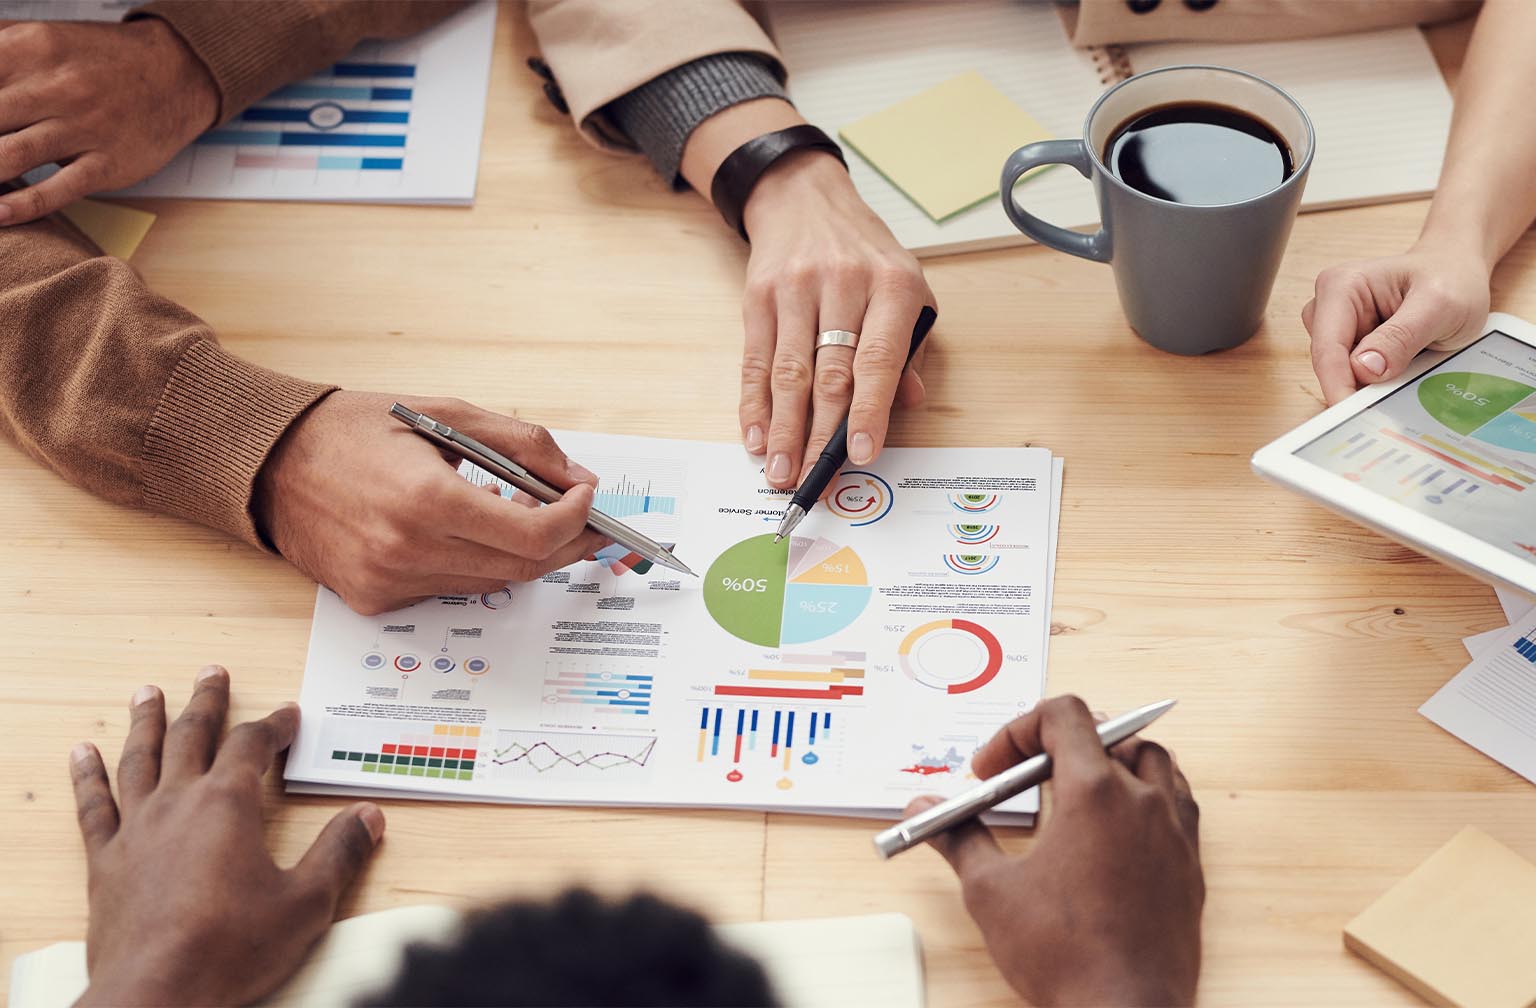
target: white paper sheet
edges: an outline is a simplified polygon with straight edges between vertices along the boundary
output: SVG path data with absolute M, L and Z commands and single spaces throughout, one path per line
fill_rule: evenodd
M 287 764 L 287 779 L 301 787 L 510 802 L 726 806 L 829 812 L 898 812 L 913 795 L 963 787 L 974 748 L 1041 696 L 1048 625 L 1052 459 L 1045 449 L 889 449 L 871 471 L 844 470 L 830 497 L 777 552 L 767 545 L 788 496 L 763 484 L 760 463 L 735 446 L 563 432 L 561 446 L 602 477 L 596 506 L 666 543 L 704 576 L 695 580 L 641 564 L 628 572 L 622 550 L 490 596 L 437 598 L 375 619 L 355 615 L 327 591 L 320 591 L 301 700 L 306 721 Z M 1032 813 L 1036 794 L 1010 802 L 1004 812 Z
M 1536 782 L 1536 642 L 1536 618 L 1531 615 L 1499 633 L 1497 638 L 1483 645 L 1477 657 L 1421 707 L 1419 712 L 1452 734 L 1533 782 Z

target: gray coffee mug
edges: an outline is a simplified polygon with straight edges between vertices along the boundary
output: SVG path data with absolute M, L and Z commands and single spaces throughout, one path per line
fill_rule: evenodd
M 1124 314 L 1139 336 L 1154 347 L 1177 354 L 1197 355 L 1235 347 L 1249 339 L 1259 327 L 1313 160 L 1315 141 L 1311 123 L 1300 105 L 1276 85 L 1246 72 L 1214 66 L 1173 66 L 1137 74 L 1105 92 L 1087 114 L 1083 139 L 1036 142 L 1019 149 L 1007 158 L 1001 178 L 1002 205 L 1017 229 L 1043 245 L 1112 266 Z M 1113 132 L 1144 110 L 1189 101 L 1225 105 L 1254 116 L 1274 129 L 1291 149 L 1295 171 L 1275 189 L 1240 202 L 1217 205 L 1184 205 L 1144 194 L 1123 182 L 1105 165 L 1102 154 Z M 1039 166 L 1058 163 L 1072 166 L 1094 183 L 1103 226 L 1095 234 L 1080 234 L 1046 222 L 1019 208 L 1012 194 L 1021 175 Z

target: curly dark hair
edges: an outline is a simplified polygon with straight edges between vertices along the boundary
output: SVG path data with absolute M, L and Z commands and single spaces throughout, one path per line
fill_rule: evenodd
M 390 987 L 362 1003 L 371 1006 L 623 1006 L 743 1006 L 772 1006 L 778 1003 L 762 968 L 755 960 L 723 943 L 702 916 L 651 895 L 639 894 L 611 903 L 586 890 L 574 889 L 550 901 L 513 901 L 471 915 L 456 940 L 446 946 L 415 944 L 408 948 L 400 971 Z

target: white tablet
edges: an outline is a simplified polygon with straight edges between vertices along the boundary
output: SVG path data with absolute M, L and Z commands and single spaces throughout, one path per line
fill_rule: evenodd
M 1492 314 L 1480 339 L 1461 351 L 1421 354 L 1401 379 L 1362 390 L 1258 451 L 1251 461 L 1257 473 L 1304 494 L 1350 518 L 1481 579 L 1536 596 L 1536 327 L 1510 315 Z

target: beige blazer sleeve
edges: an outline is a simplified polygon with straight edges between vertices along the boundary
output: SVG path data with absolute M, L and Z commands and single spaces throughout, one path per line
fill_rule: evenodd
M 767 58 L 782 79 L 784 72 L 780 56 L 762 26 L 735 0 L 530 0 L 529 19 L 546 61 L 582 134 L 597 145 L 628 152 L 636 148 L 601 113 L 602 108 L 616 98 L 677 67 L 703 57 L 726 52 L 747 52 Z
M 1059 8 L 1074 46 L 1082 46 L 1177 40 L 1204 41 L 1255 41 L 1323 36 L 1455 19 L 1476 12 L 1479 0 L 1220 0 L 1189 3 L 1180 0 L 1083 0 L 1078 5 Z

